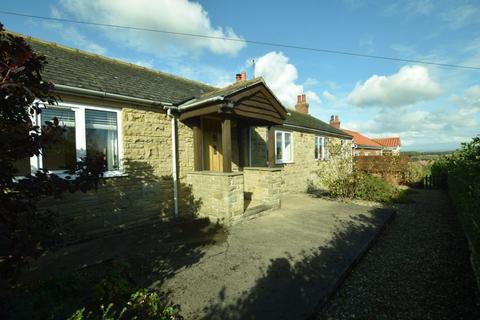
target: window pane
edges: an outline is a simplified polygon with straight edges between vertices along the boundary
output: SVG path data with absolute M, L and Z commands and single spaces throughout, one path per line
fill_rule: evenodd
M 15 169 L 17 170 L 15 174 L 15 176 L 26 176 L 31 174 L 30 159 L 31 158 L 24 158 L 26 159 L 17 160 L 14 164 Z
M 281 160 L 283 159 L 282 140 L 282 132 L 276 132 L 276 158 L 277 160 Z
M 319 159 L 324 159 L 324 139 L 323 137 L 319 137 Z
M 291 137 L 291 133 L 284 132 L 285 139 L 285 143 L 284 158 L 285 161 L 290 161 L 292 160 L 292 156 Z
M 86 133 L 87 155 L 92 155 L 94 156 L 100 154 L 103 156 L 106 170 L 118 170 L 118 139 L 117 116 L 115 112 L 92 110 L 85 110 L 86 126 Z
M 43 164 L 43 169 L 54 170 L 61 170 L 74 169 L 76 162 L 75 129 L 75 115 L 74 111 L 66 109 L 50 108 L 42 110 L 41 116 L 42 122 L 51 121 L 56 117 L 59 121 L 60 126 L 64 127 L 65 131 L 61 137 L 60 141 L 42 150 Z

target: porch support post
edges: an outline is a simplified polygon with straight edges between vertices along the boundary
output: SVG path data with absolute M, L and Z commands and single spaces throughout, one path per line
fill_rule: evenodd
M 194 150 L 194 170 L 197 171 L 202 171 L 203 169 L 202 148 L 202 144 L 203 136 L 202 131 L 200 125 L 200 120 L 193 125 Z
M 240 126 L 239 122 L 237 122 L 237 136 L 238 154 L 239 162 L 238 164 L 240 168 L 243 168 L 244 166 L 244 160 L 245 154 L 244 149 L 245 145 L 244 141 L 244 137 L 243 133 L 244 133 L 243 127 Z
M 269 126 L 268 129 L 268 166 L 272 168 L 275 167 L 275 130 L 273 126 Z
M 222 121 L 222 139 L 223 161 L 223 172 L 232 172 L 232 149 L 231 142 L 232 144 L 231 135 L 231 119 L 227 114 L 224 119 Z

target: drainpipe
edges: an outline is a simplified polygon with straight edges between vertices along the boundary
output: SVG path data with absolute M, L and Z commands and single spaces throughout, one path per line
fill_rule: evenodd
M 171 141 L 172 147 L 172 168 L 173 186 L 174 208 L 174 217 L 178 217 L 179 213 L 178 206 L 178 190 L 177 167 L 177 147 L 176 143 L 177 141 L 176 122 L 176 118 L 172 113 L 172 108 L 167 108 L 167 115 L 171 120 L 171 129 L 172 143 Z

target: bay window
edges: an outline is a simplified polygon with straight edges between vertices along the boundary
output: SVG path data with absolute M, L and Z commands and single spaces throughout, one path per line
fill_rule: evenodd
M 77 162 L 86 156 L 103 156 L 104 168 L 106 172 L 106 176 L 120 174 L 121 140 L 121 111 L 114 109 L 66 103 L 62 103 L 58 106 L 48 106 L 36 117 L 35 122 L 43 125 L 47 121 L 51 121 L 56 117 L 60 124 L 65 130 L 60 140 L 47 148 L 42 149 L 40 155 L 32 157 L 29 162 L 30 171 L 33 175 L 38 168 L 45 169 L 53 173 L 61 173 L 75 168 Z M 21 174 L 24 173 L 26 165 L 22 163 L 22 169 Z
M 289 163 L 293 162 L 293 148 L 292 133 L 287 131 L 275 131 L 275 155 L 276 163 Z

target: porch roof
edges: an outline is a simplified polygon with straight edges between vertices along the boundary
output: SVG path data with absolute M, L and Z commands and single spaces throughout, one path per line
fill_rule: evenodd
M 209 92 L 185 102 L 177 107 L 180 114 L 180 120 L 185 120 L 204 115 L 220 113 L 228 113 L 238 117 L 260 122 L 275 124 L 281 124 L 287 119 L 288 115 L 287 111 L 269 88 L 261 77 L 245 81 L 240 81 L 224 88 Z

